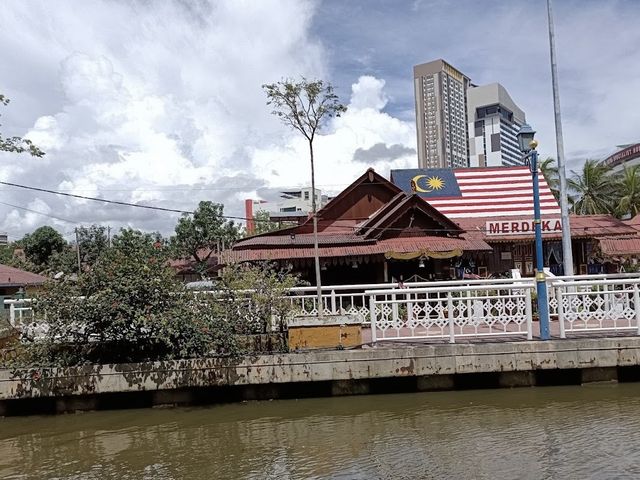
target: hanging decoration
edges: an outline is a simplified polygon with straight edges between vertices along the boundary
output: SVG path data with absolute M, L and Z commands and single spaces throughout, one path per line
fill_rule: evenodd
M 444 259 L 452 258 L 461 256 L 463 252 L 461 249 L 455 249 L 450 251 L 440 252 L 434 252 L 427 249 L 419 250 L 419 251 L 402 253 L 404 252 L 385 252 L 385 259 L 404 260 L 411 260 L 416 259 L 421 257 L 425 258 Z

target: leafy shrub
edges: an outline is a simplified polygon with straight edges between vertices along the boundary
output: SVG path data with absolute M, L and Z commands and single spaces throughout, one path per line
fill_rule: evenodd
M 113 246 L 100 255 L 91 271 L 81 273 L 76 280 L 66 279 L 48 282 L 34 303 L 34 314 L 49 326 L 45 338 L 23 338 L 27 345 L 21 358 L 23 364 L 54 365 L 74 365 L 82 363 L 114 363 L 201 357 L 209 355 L 236 355 L 240 353 L 238 335 L 270 332 L 271 317 L 285 318 L 291 308 L 286 300 L 279 298 L 296 282 L 295 278 L 268 265 L 253 266 L 231 265 L 220 279 L 220 289 L 214 296 L 187 290 L 176 278 L 168 263 L 168 253 L 165 244 L 151 235 L 132 230 L 124 230 L 113 240 Z
M 217 297 L 221 300 L 218 304 L 218 315 L 231 321 L 235 318 L 241 318 L 242 322 L 236 322 L 238 334 L 266 333 L 272 330 L 284 332 L 286 319 L 295 312 L 290 300 L 286 298 L 287 293 L 290 288 L 301 285 L 299 278 L 277 268 L 276 264 L 265 262 L 255 264 L 232 264 L 225 268 L 217 284 Z

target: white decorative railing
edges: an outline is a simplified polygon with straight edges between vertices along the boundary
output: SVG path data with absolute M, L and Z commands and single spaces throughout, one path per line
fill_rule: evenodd
M 18 328 L 32 321 L 33 317 L 33 311 L 31 307 L 32 299 L 4 299 L 4 304 L 9 306 L 9 322 L 12 327 Z
M 322 286 L 322 314 L 327 315 L 345 314 L 360 315 L 363 321 L 368 323 L 370 313 L 369 304 L 369 295 L 371 291 L 394 290 L 410 290 L 422 288 L 451 288 L 463 286 L 472 286 L 514 284 L 514 279 L 482 279 L 478 280 L 470 280 L 450 281 L 398 283 Z M 301 315 L 316 315 L 318 311 L 318 300 L 316 287 L 297 287 L 290 289 L 287 298 Z M 533 279 L 518 280 L 519 285 L 533 284 Z
M 536 286 L 533 278 L 510 278 L 428 282 L 322 286 L 321 314 L 325 315 L 356 314 L 365 325 L 376 323 L 371 333 L 375 340 L 410 338 L 455 338 L 468 336 L 525 335 L 531 339 L 531 321 L 537 309 L 534 294 Z M 604 331 L 637 331 L 640 335 L 640 302 L 637 297 L 640 286 L 640 273 L 630 274 L 564 276 L 547 278 L 549 306 L 552 323 L 563 339 L 568 333 Z M 12 326 L 24 332 L 33 331 L 41 335 L 47 329 L 45 324 L 34 319 L 29 298 L 4 301 L 9 308 L 9 320 Z M 285 297 L 295 309 L 295 315 L 316 315 L 319 309 L 316 286 L 291 288 Z M 216 291 L 200 293 L 216 295 Z
M 530 282 L 525 284 L 512 282 L 511 284 L 456 286 L 373 291 L 368 291 L 372 341 L 419 339 L 447 339 L 453 344 L 457 338 L 513 335 L 522 335 L 529 339 L 533 339 L 531 293 L 534 285 Z
M 41 338 L 47 333 L 49 326 L 44 322 L 38 321 L 34 318 L 32 306 L 31 307 L 32 299 L 8 299 L 4 300 L 4 304 L 9 306 L 9 322 L 12 327 L 31 338 Z
M 585 275 L 563 276 L 551 276 L 547 278 L 549 309 L 550 315 L 553 319 L 557 319 L 559 314 L 558 310 L 557 293 L 559 286 L 571 284 L 574 287 L 585 282 L 625 279 L 640 279 L 640 273 L 622 273 L 618 274 L 597 274 Z
M 560 338 L 566 338 L 567 332 L 581 332 L 630 330 L 640 334 L 640 279 L 636 275 L 627 277 L 595 280 L 578 280 L 559 282 L 553 282 L 552 287 L 556 299 L 558 317 L 560 322 Z

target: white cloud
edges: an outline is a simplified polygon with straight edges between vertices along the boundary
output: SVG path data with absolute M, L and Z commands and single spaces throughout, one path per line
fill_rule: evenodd
M 78 4 L 66 4 L 13 2 L 0 11 L 0 23 L 7 27 L 0 32 L 0 45 L 22 51 L 0 66 L 0 76 L 9 80 L 3 91 L 14 100 L 10 107 L 20 108 L 20 99 L 29 98 L 30 115 L 7 115 L 16 134 L 25 134 L 48 152 L 44 159 L 1 154 L 0 179 L 81 194 L 192 210 L 199 200 L 223 201 L 231 212 L 241 212 L 241 200 L 265 185 L 260 170 L 252 170 L 252 157 L 280 127 L 275 119 L 270 118 L 261 85 L 288 75 L 327 76 L 323 47 L 307 35 L 315 4 L 292 0 L 248 2 L 231 0 L 222 2 L 158 2 L 151 9 L 146 2 L 111 2 L 94 0 Z M 143 228 L 171 231 L 176 215 L 157 214 L 36 193 L 38 210 L 89 223 L 96 221 L 117 225 L 131 223 Z M 0 227 L 17 237 L 34 226 L 33 214 L 0 208 Z M 33 205 L 34 192 L 6 189 L 15 204 Z M 47 84 L 31 85 L 22 79 L 43 76 Z M 39 223 L 57 223 L 44 217 L 36 218 Z
M 359 110 L 368 109 L 381 110 L 387 105 L 388 99 L 383 90 L 386 81 L 370 76 L 361 76 L 356 84 L 352 85 L 352 93 L 349 107 L 353 110 Z
M 310 184 L 307 143 L 269 114 L 261 84 L 299 75 L 332 80 L 349 108 L 346 114 L 332 122 L 316 141 L 317 183 L 325 190 L 338 191 L 370 166 L 384 174 L 391 168 L 416 167 L 411 65 L 442 56 L 480 83 L 498 81 L 504 84 L 539 134 L 543 154 L 555 154 L 544 7 L 534 2 L 494 2 L 491 9 L 472 1 L 448 2 L 445 8 L 428 8 L 442 0 L 402 6 L 378 4 L 376 9 L 362 8 L 366 2 L 301 2 L 297 0 L 126 1 L 88 0 L 81 2 L 29 2 L 6 0 L 0 10 L 1 89 L 13 102 L 2 110 L 2 132 L 6 135 L 27 135 L 48 152 L 45 158 L 0 154 L 0 179 L 88 195 L 190 210 L 201 200 L 222 201 L 230 214 L 242 214 L 242 198 L 271 194 L 279 188 Z M 633 2 L 587 3 L 572 0 L 557 2 L 556 23 L 566 151 L 570 159 L 599 154 L 617 144 L 638 140 L 640 71 L 637 52 L 639 11 Z M 2 187 L 0 200 L 87 224 L 95 222 L 171 232 L 177 215 L 123 208 Z M 0 228 L 16 238 L 42 222 L 63 226 L 59 221 L 0 205 Z M 477 25 L 492 25 L 478 35 Z

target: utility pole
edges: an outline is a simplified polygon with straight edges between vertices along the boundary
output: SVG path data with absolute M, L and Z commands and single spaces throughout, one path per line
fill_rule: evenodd
M 109 226 L 107 226 L 108 243 L 108 247 L 111 248 L 111 227 Z
M 557 163 L 559 178 L 559 189 L 562 229 L 562 239 L 563 257 L 564 275 L 574 275 L 570 225 L 565 164 L 563 137 L 560 106 L 555 49 L 555 38 L 551 0 L 547 0 L 548 20 L 550 55 L 555 122 L 556 141 L 557 151 Z
M 74 231 L 75 233 L 76 244 L 77 260 L 79 272 L 78 273 L 80 274 L 82 270 L 81 266 L 81 262 L 80 247 L 78 237 L 78 231 L 76 227 Z

